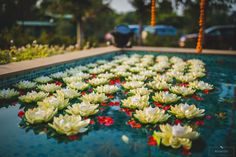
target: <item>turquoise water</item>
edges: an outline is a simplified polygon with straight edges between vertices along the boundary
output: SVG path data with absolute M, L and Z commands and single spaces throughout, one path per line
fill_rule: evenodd
M 88 132 L 77 137 L 77 139 L 72 140 L 65 136 L 61 136 L 54 134 L 44 125 L 24 128 L 21 123 L 21 119 L 17 115 L 19 110 L 22 110 L 23 105 L 17 102 L 15 106 L 10 103 L 1 102 L 0 115 L 0 157 L 24 157 L 28 156 L 33 157 L 114 157 L 128 157 L 132 156 L 143 157 L 153 157 L 160 156 L 167 157 L 182 156 L 181 149 L 174 150 L 172 148 L 148 146 L 147 142 L 150 135 L 150 131 L 144 127 L 136 130 L 125 124 L 131 118 L 123 112 L 119 111 L 119 106 L 105 107 L 105 111 L 100 114 L 114 118 L 114 125 L 107 127 L 96 123 L 90 127 Z M 206 63 L 207 76 L 203 80 L 214 85 L 215 90 L 207 94 L 199 94 L 204 100 L 199 102 L 189 97 L 186 101 L 198 104 L 198 107 L 206 110 L 207 115 L 213 116 L 211 119 L 204 119 L 204 125 L 197 129 L 201 134 L 199 139 L 193 142 L 193 146 L 191 150 L 192 156 L 214 156 L 221 155 L 213 152 L 213 150 L 217 150 L 222 146 L 225 150 L 230 152 L 225 155 L 232 156 L 231 149 L 236 149 L 236 125 L 235 120 L 236 100 L 236 57 L 229 56 L 207 55 L 168 54 L 164 54 L 170 56 L 178 56 L 182 58 L 199 58 Z M 119 53 L 114 53 L 109 55 L 97 57 L 90 59 L 84 59 L 82 63 L 92 62 L 97 59 L 110 58 Z M 220 118 L 215 115 L 221 112 L 226 114 L 225 118 Z M 123 141 L 121 137 L 125 135 L 129 139 L 128 143 Z M 122 93 L 117 93 L 115 100 L 119 101 Z M 41 70 L 42 74 L 47 75 L 48 71 Z M 155 53 L 140 52 L 140 54 L 153 54 Z M 55 71 L 63 70 L 62 68 L 58 69 L 55 66 Z M 132 54 L 136 52 L 128 52 L 128 54 Z

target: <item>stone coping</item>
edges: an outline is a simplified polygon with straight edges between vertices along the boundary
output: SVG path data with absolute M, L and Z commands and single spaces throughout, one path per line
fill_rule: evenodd
M 74 52 L 57 55 L 44 58 L 40 58 L 32 60 L 29 60 L 18 62 L 9 63 L 9 64 L 0 65 L 0 78 L 25 72 L 39 68 L 41 68 L 59 64 L 69 62 L 71 61 L 89 57 L 108 53 L 118 51 L 139 51 L 158 52 L 179 53 L 186 53 L 197 54 L 195 50 L 196 49 L 182 48 L 177 48 L 157 47 L 143 47 L 123 48 L 125 49 L 118 48 L 111 46 L 108 47 L 94 48 L 93 49 L 77 51 Z M 202 54 L 221 55 L 232 55 L 236 56 L 236 51 L 222 50 L 203 50 Z

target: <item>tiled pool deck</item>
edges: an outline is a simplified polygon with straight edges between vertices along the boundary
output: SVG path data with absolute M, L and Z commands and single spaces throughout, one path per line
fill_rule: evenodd
M 196 49 L 180 48 L 176 48 L 154 47 L 139 47 L 127 48 L 123 49 L 110 46 L 111 47 L 105 47 L 97 48 L 86 50 L 76 51 L 71 53 L 67 53 L 53 56 L 45 58 L 41 58 L 19 62 L 9 63 L 11 64 L 0 65 L 0 88 L 5 87 L 22 79 L 31 79 L 37 77 L 38 75 L 42 75 L 42 73 L 39 69 L 47 69 L 47 71 L 43 73 L 46 75 L 50 72 L 50 73 L 57 72 L 54 67 L 57 65 L 57 70 L 61 68 L 69 67 L 74 66 L 66 63 L 69 63 L 74 64 L 71 62 L 85 58 L 92 57 L 94 56 L 108 54 L 112 52 L 117 52 L 117 53 L 121 52 L 123 53 L 127 51 L 136 51 L 149 52 L 176 53 L 197 54 L 195 50 Z M 236 56 L 236 51 L 222 50 L 203 50 L 202 54 L 219 55 L 232 55 Z M 34 73 L 32 74 L 31 74 L 27 76 L 28 73 Z M 21 74 L 25 74 L 26 75 L 21 75 Z

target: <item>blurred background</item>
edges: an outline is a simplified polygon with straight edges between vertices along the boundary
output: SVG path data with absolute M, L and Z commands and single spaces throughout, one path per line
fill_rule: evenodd
M 199 0 L 156 0 L 156 18 L 157 24 L 154 28 L 150 28 L 151 0 L 0 0 L 0 50 L 8 49 L 12 46 L 20 47 L 31 43 L 66 46 L 73 45 L 80 49 L 103 46 L 110 44 L 111 32 L 116 25 L 123 24 L 127 24 L 134 34 L 133 41 L 133 45 L 174 47 L 195 47 L 198 30 L 199 12 Z M 235 0 L 208 0 L 206 2 L 204 47 L 216 49 L 235 49 L 236 41 L 236 4 Z

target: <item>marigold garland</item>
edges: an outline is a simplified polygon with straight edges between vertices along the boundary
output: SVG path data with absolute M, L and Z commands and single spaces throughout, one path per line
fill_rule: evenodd
M 151 26 L 155 26 L 156 24 L 156 10 L 155 3 L 156 5 L 156 0 L 152 0 L 151 7 L 151 23 L 150 21 Z
M 204 20 L 205 12 L 205 4 L 206 0 L 200 0 L 200 10 L 199 25 L 199 30 L 197 44 L 196 49 L 197 53 L 201 53 L 202 51 L 203 36 L 204 30 L 204 22 L 205 18 Z

